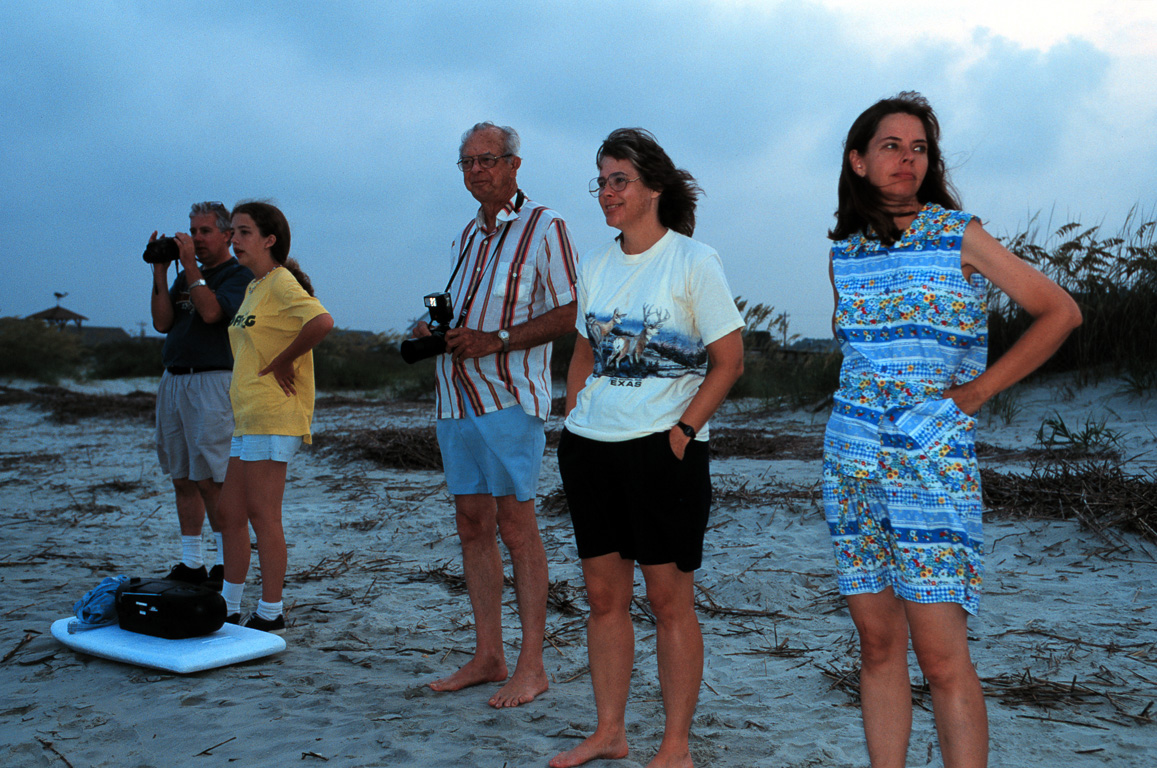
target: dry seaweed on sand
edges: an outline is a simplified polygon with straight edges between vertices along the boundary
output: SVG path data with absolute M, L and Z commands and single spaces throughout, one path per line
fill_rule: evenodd
M 1157 644 L 1150 642 L 1143 642 L 1128 644 L 1117 643 L 1114 639 L 1107 643 L 1103 643 L 1084 637 L 1067 636 L 1036 627 L 1028 626 L 1022 629 L 1010 629 L 998 634 L 997 638 L 1009 635 L 1036 635 L 1069 644 L 1073 646 L 1081 646 L 1100 649 L 1109 654 L 1124 652 L 1134 659 L 1147 663 L 1153 664 L 1157 663 Z M 1148 623 L 1138 619 L 1139 627 L 1133 628 L 1147 627 Z
M 1060 682 L 1036 677 L 1027 669 L 1020 673 L 1009 673 L 980 678 L 984 696 L 995 699 L 1007 706 L 1032 706 L 1049 711 L 1068 709 L 1081 710 L 1102 703 L 1110 705 L 1120 715 L 1129 718 L 1127 724 L 1153 724 L 1152 705 L 1144 702 L 1152 695 L 1152 691 L 1125 687 L 1093 680 Z M 844 691 L 857 705 L 861 700 L 860 666 L 853 664 L 842 668 L 829 663 L 819 667 L 823 675 L 832 681 L 829 688 Z M 911 683 L 913 703 L 923 707 L 930 699 L 930 687 L 925 679 Z M 1136 708 L 1137 712 L 1130 712 L 1125 706 Z
M 437 566 L 426 568 L 417 568 L 404 574 L 405 581 L 412 583 L 421 583 L 425 582 L 442 583 L 452 592 L 457 593 L 464 592 L 466 588 L 465 580 L 463 575 L 451 569 L 450 562 L 446 561 Z
M 569 508 L 563 488 L 559 486 L 539 497 L 536 502 L 536 508 L 539 513 L 545 516 L 561 516 L 569 514 Z
M 845 693 L 856 703 L 860 703 L 861 698 L 860 669 L 859 665 L 852 665 L 840 668 L 831 663 L 824 665 L 818 665 L 822 674 L 832 681 L 829 690 L 839 690 Z
M 434 427 L 419 427 L 415 428 L 388 428 L 357 430 L 346 432 L 332 431 L 315 435 L 313 441 L 315 446 L 322 451 L 332 451 L 348 459 L 365 459 L 387 467 L 403 469 L 432 470 L 442 470 L 442 461 Z
M 18 388 L 0 385 L 0 406 L 16 404 L 35 401 L 37 397 L 29 391 Z
M 98 491 L 121 493 L 125 493 L 140 489 L 145 484 L 140 480 L 114 479 L 94 484 L 89 486 L 88 490 L 94 493 Z
M 1091 681 L 1078 682 L 1075 677 L 1067 683 L 1037 678 L 1026 670 L 1020 674 L 1009 673 L 981 679 L 987 696 L 998 698 L 1001 703 L 1012 706 L 1031 705 L 1046 709 L 1058 709 L 1065 706 L 1078 707 L 1103 701 L 1110 703 L 1120 712 L 1124 713 L 1119 700 L 1134 697 L 1142 691 L 1123 691 L 1103 686 L 1101 690 L 1093 687 L 1098 684 Z
M 548 605 L 554 608 L 561 614 L 577 616 L 583 614 L 584 610 L 575 603 L 578 590 L 570 585 L 569 581 L 565 579 L 550 581 L 548 585 Z
M 1151 542 L 1157 542 L 1157 477 L 1127 474 L 1118 462 L 1106 461 L 1054 462 L 1034 466 L 1026 473 L 999 473 L 985 468 L 981 472 L 985 506 L 992 511 L 1018 517 L 1058 519 L 1076 519 L 1084 526 L 1106 539 L 1110 529 L 1132 532 Z
M 741 608 L 736 608 L 720 604 L 708 588 L 701 584 L 694 584 L 695 588 L 703 597 L 695 601 L 695 606 L 701 613 L 712 616 L 725 617 L 748 617 L 771 618 L 783 618 L 784 614 L 780 611 L 772 610 Z
M 330 579 L 343 575 L 353 567 L 351 560 L 354 556 L 354 550 L 339 553 L 331 557 L 325 557 L 317 563 L 296 573 L 287 576 L 286 581 L 300 583 Z
M 44 453 L 28 454 L 14 453 L 0 454 L 0 470 L 5 470 L 19 468 L 24 465 L 37 464 L 54 464 L 63 461 L 63 454 L 55 453 Z
M 822 437 L 816 435 L 768 434 L 762 430 L 738 428 L 713 428 L 710 437 L 710 449 L 712 457 L 720 458 L 729 457 L 812 460 L 822 458 Z
M 1045 462 L 1076 461 L 1087 459 L 1115 460 L 1120 458 L 1119 452 L 1112 449 L 1087 449 L 1079 447 L 1049 447 L 1005 448 L 982 442 L 976 442 L 976 455 L 987 462 Z
M 315 410 L 322 410 L 331 408 L 344 407 L 373 408 L 373 407 L 384 408 L 389 404 L 385 401 L 369 397 L 353 397 L 337 394 L 315 397 Z
M 773 625 L 771 640 L 761 647 L 749 647 L 744 650 L 735 651 L 735 655 L 767 656 L 781 658 L 798 658 L 814 653 L 818 650 L 806 646 L 798 647 L 791 645 L 790 639 L 779 640 L 777 627 Z M 763 633 L 765 641 L 767 633 Z
M 818 483 L 808 485 L 781 483 L 773 483 L 753 487 L 750 478 L 744 478 L 740 481 L 731 483 L 717 481 L 721 478 L 713 478 L 714 485 L 712 499 L 713 506 L 721 508 L 747 508 L 775 503 L 785 503 L 790 509 L 795 509 L 794 501 L 810 501 L 814 504 L 818 502 L 821 495 Z
M 432 582 L 445 584 L 452 593 L 463 593 L 467 590 L 464 576 L 452 569 L 449 560 L 431 568 L 418 568 L 404 574 L 405 581 L 412 583 Z M 577 590 L 565 579 L 548 582 L 547 604 L 561 614 L 577 616 L 585 611 L 576 604 Z M 514 584 L 512 577 L 504 575 L 503 581 L 505 586 L 513 588 Z
M 25 396 L 15 396 L 10 388 L 3 387 L 4 400 L 0 404 L 11 402 L 29 402 L 38 409 L 49 411 L 51 419 L 58 423 L 73 423 L 82 418 L 104 417 L 127 418 L 151 418 L 155 417 L 156 401 L 155 393 L 136 391 L 123 395 L 82 393 L 55 386 L 39 386 L 25 392 Z
M 545 430 L 546 448 L 552 450 L 557 450 L 561 435 L 561 430 Z
M 120 512 L 121 508 L 115 505 L 103 504 L 98 503 L 94 500 L 83 502 L 77 501 L 62 511 L 75 513 L 75 516 L 70 519 L 69 526 L 75 526 L 80 522 L 89 518 L 112 513 Z

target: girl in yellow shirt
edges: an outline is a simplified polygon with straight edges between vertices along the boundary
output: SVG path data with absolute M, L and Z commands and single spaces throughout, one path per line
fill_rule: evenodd
M 245 626 L 281 634 L 285 628 L 281 593 L 288 560 L 282 521 L 282 506 L 288 460 L 298 445 L 309 442 L 314 396 L 312 349 L 331 331 L 334 321 L 313 294 L 311 282 L 293 259 L 289 259 L 290 229 L 284 214 L 273 205 L 256 201 L 237 205 L 232 212 L 233 250 L 240 263 L 250 269 L 256 278 L 248 285 L 244 299 L 228 330 L 234 358 L 233 378 L 230 393 L 235 425 L 228 468 L 219 504 L 224 548 L 224 582 L 222 591 L 231 623 L 241 623 L 240 604 L 249 562 L 249 525 L 255 533 L 262 576 L 262 595 L 256 611 L 243 621 Z

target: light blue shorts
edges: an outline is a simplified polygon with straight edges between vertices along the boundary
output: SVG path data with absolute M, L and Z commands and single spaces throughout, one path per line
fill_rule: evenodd
M 302 443 L 302 436 L 297 436 L 258 434 L 247 434 L 232 437 L 230 448 L 230 457 L 237 457 L 244 461 L 258 461 L 271 460 L 287 463 L 297 449 Z
M 455 495 L 487 494 L 497 497 L 514 495 L 519 502 L 535 499 L 545 443 L 544 421 L 527 413 L 518 405 L 480 416 L 469 415 L 458 419 L 443 418 L 437 421 L 437 436 L 442 456 L 448 490 Z

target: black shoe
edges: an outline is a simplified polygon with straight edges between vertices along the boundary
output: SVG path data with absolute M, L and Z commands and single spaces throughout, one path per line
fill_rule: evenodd
M 203 565 L 195 569 L 187 566 L 184 563 L 180 562 L 171 569 L 168 575 L 164 577 L 167 580 L 174 580 L 196 585 L 202 585 L 208 576 L 206 568 Z
M 239 612 L 237 613 L 230 614 L 226 617 L 225 622 L 226 623 L 235 625 L 239 625 L 241 620 L 241 616 Z
M 243 624 L 244 627 L 258 630 L 274 634 L 284 634 L 286 627 L 283 613 L 273 620 L 267 620 L 259 617 L 255 611 L 247 618 Z
M 223 564 L 216 564 L 208 571 L 208 575 L 202 585 L 219 592 L 222 590 L 223 582 Z

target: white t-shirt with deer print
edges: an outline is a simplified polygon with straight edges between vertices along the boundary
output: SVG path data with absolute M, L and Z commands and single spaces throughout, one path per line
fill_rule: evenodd
M 617 240 L 587 253 L 578 263 L 578 332 L 588 340 L 594 354 L 594 368 L 564 424 L 569 432 L 591 439 L 612 442 L 634 439 L 670 429 L 677 422 L 696 393 L 707 371 L 707 345 L 744 326 L 728 285 L 717 252 L 704 244 L 670 230 L 653 247 L 637 255 L 624 254 Z M 708 439 L 707 425 L 698 432 L 697 440 Z

